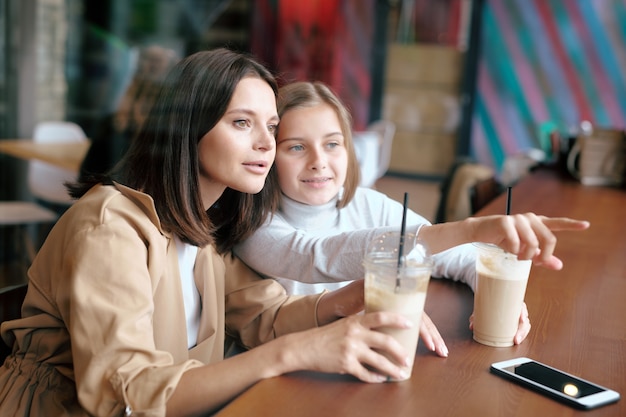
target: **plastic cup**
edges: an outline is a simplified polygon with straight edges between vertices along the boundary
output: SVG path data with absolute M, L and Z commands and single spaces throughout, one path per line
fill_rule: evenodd
M 402 314 L 414 324 L 410 329 L 402 329 L 387 327 L 382 327 L 377 330 L 392 336 L 403 346 L 411 358 L 406 370 L 407 379 L 410 378 L 418 342 L 420 325 L 426 297 L 427 289 L 432 269 L 432 263 L 424 245 L 418 242 L 414 234 L 407 233 L 404 240 L 403 253 L 400 264 L 398 260 L 400 241 L 400 233 L 394 232 L 381 235 L 372 241 L 366 254 L 364 262 L 365 272 L 365 312 L 391 311 Z
M 508 253 L 495 245 L 482 243 L 475 243 L 477 250 L 476 266 L 477 278 L 474 299 L 473 338 L 478 342 L 489 346 L 500 347 L 512 346 L 514 337 L 517 331 L 532 261 L 528 260 L 518 260 L 516 255 Z

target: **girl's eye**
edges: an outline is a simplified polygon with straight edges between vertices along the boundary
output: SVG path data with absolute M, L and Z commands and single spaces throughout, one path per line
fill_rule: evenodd
M 291 151 L 295 151 L 297 152 L 305 150 L 303 149 L 305 148 L 301 145 L 294 145 L 288 148 Z
M 329 149 L 333 149 L 340 146 L 340 144 L 336 142 L 330 142 L 326 145 Z

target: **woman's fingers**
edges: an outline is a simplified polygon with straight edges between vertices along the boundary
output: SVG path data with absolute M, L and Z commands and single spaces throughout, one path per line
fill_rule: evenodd
M 380 382 L 381 378 L 376 374 L 385 376 L 382 380 L 386 380 L 387 376 L 396 379 L 407 379 L 407 366 L 416 352 L 406 352 L 403 346 L 393 337 L 380 331 L 381 328 L 387 328 L 408 329 L 412 327 L 412 322 L 400 314 L 385 312 L 379 312 L 350 317 L 346 320 L 349 327 L 345 332 L 344 341 L 350 348 L 346 353 L 345 363 L 350 363 L 348 372 L 362 380 L 370 382 Z
M 442 357 L 447 357 L 449 352 L 444 340 L 437 328 L 428 315 L 424 311 L 422 318 L 420 328 L 420 336 L 423 342 L 428 349 L 435 352 Z
M 358 359 L 362 369 L 358 372 L 363 376 L 355 375 L 360 378 L 373 378 L 375 383 L 380 379 L 371 374 L 376 374 L 384 376 L 384 381 L 389 377 L 396 379 L 404 379 L 408 378 L 408 364 L 411 363 L 411 359 L 404 350 L 394 338 L 382 333 L 376 332 L 381 336 L 380 343 L 369 343 L 368 349 L 364 349 Z

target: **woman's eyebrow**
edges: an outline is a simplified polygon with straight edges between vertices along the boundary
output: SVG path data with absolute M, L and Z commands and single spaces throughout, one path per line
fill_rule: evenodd
M 226 111 L 225 114 L 226 115 L 234 113 L 243 113 L 248 115 L 253 116 L 257 115 L 257 112 L 254 111 L 246 108 L 234 108 Z M 270 117 L 269 121 L 276 122 L 278 123 L 280 120 L 279 116 L 277 114 Z

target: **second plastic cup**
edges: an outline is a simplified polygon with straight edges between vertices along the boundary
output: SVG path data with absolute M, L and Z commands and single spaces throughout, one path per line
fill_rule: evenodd
M 394 337 L 401 343 L 411 358 L 406 370 L 407 379 L 410 377 L 418 342 L 420 325 L 426 297 L 427 289 L 432 269 L 432 263 L 424 246 L 417 241 L 414 234 L 407 233 L 404 238 L 403 255 L 399 264 L 400 233 L 394 232 L 381 235 L 372 241 L 365 256 L 364 264 L 365 270 L 365 312 L 391 311 L 402 314 L 414 324 L 410 329 L 386 328 L 377 329 Z
M 516 255 L 506 252 L 497 246 L 483 243 L 475 243 L 477 250 L 476 268 L 477 276 L 474 299 L 473 337 L 478 343 L 496 347 L 505 347 L 514 345 L 513 340 L 518 328 L 519 319 L 524 299 L 532 261 L 528 260 L 519 261 Z

